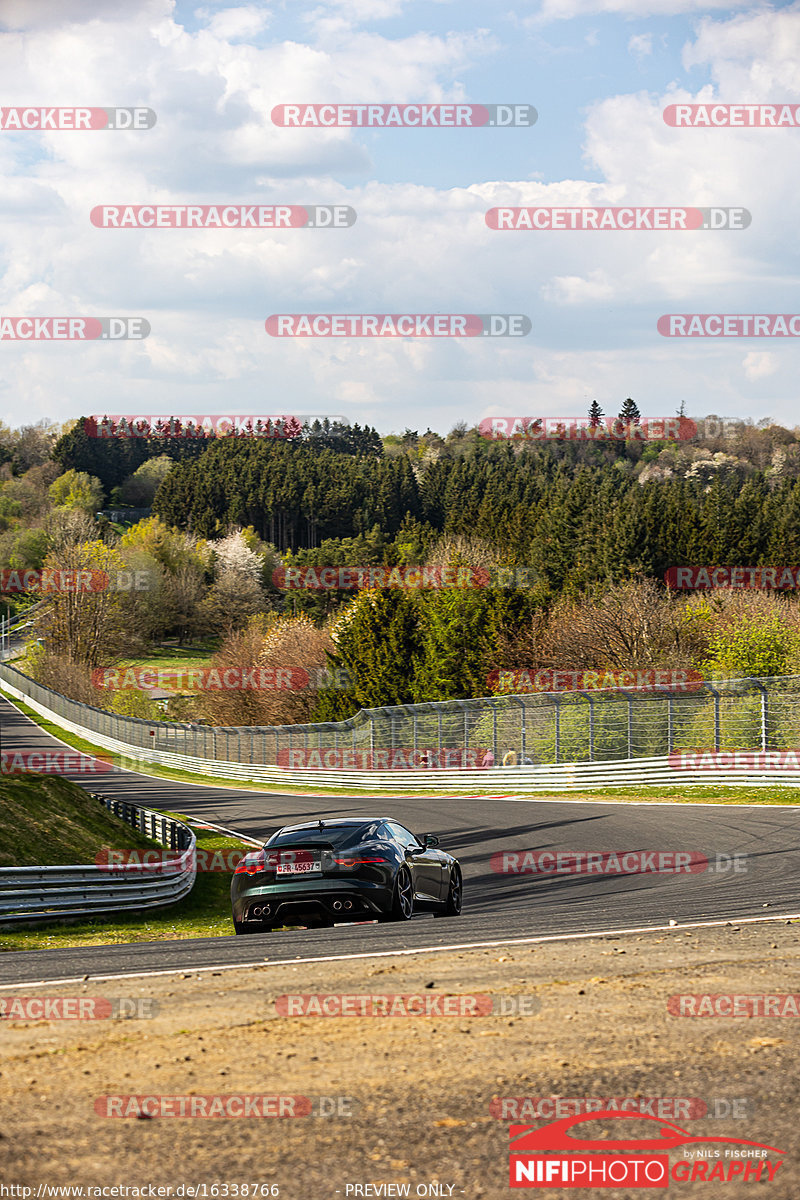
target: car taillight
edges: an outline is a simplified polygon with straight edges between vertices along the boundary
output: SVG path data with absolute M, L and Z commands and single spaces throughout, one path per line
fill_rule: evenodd
M 389 862 L 387 858 L 380 856 L 372 856 L 370 857 L 334 858 L 334 864 L 338 866 L 349 867 Z
M 264 851 L 261 850 L 255 853 L 245 855 L 236 866 L 234 874 L 257 874 L 265 871 L 268 867 L 267 857 Z

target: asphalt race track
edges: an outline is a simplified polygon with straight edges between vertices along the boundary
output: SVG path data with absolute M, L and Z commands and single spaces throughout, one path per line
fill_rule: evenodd
M 465 881 L 465 906 L 461 917 L 440 920 L 424 914 L 403 925 L 362 924 L 328 929 L 98 947 L 0 953 L 0 985 L 201 968 L 270 961 L 367 954 L 558 935 L 564 936 L 719 920 L 734 920 L 800 914 L 800 874 L 796 868 L 800 841 L 800 807 L 645 804 L 469 798 L 336 798 L 274 794 L 187 784 L 120 771 L 98 776 L 72 776 L 80 785 L 159 809 L 166 809 L 213 822 L 260 840 L 285 823 L 344 815 L 391 815 L 416 832 L 436 832 L 445 848 L 460 857 Z M 727 868 L 690 874 L 586 875 L 503 874 L 492 871 L 489 858 L 495 851 L 696 851 Z M 3 751 L 64 748 L 3 699 L 0 708 Z M 737 872 L 731 859 L 738 854 L 740 868 Z

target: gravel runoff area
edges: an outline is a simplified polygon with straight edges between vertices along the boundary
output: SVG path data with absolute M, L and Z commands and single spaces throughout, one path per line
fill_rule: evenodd
M 74 1185 L 73 1197 L 122 1185 L 117 1195 L 191 1195 L 203 1197 L 277 1194 L 287 1200 L 331 1200 L 382 1196 L 509 1197 L 509 1123 L 539 1124 L 560 1114 L 541 1098 L 635 1100 L 644 1112 L 673 1121 L 694 1134 L 742 1138 L 779 1148 L 785 1155 L 772 1179 L 671 1181 L 667 1194 L 708 1199 L 753 1193 L 776 1200 L 800 1197 L 799 1022 L 797 1015 L 682 1017 L 669 1012 L 669 997 L 678 994 L 786 995 L 799 985 L 800 923 L 776 922 L 441 953 L 264 967 L 0 991 L 2 1058 L 0 1065 L 0 1181 L 50 1197 L 47 1185 Z M 322 994 L 372 995 L 379 1009 L 388 995 L 421 996 L 433 1011 L 429 1016 L 282 1016 L 279 996 Z M 129 1096 L 195 1097 L 195 1111 L 213 1112 L 212 1096 L 257 1096 L 264 1111 L 285 1115 L 220 1119 L 162 1115 L 115 1119 L 95 1112 L 151 1111 L 156 1101 L 97 1100 Z M 137 1016 L 76 1020 L 31 1019 L 37 1012 L 13 1003 L 21 997 L 83 997 L 87 1014 L 98 996 Z M 710 1174 L 716 1160 L 698 1162 L 696 1146 L 671 1150 L 670 1164 Z M 539 1186 L 538 1196 L 642 1196 L 641 1190 L 581 1188 L 579 1193 Z M 659 1127 L 640 1121 L 615 1122 L 614 1136 L 653 1136 Z M 491 995 L 496 1013 L 471 1016 L 489 1002 L 470 997 Z M 250 938 L 246 948 L 257 959 L 260 939 Z M 172 1100 L 172 1113 L 193 1102 Z M 720 1151 L 725 1172 L 733 1161 Z

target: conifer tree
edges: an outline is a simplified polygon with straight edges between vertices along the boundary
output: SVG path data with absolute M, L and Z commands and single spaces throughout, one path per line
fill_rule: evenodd
M 619 419 L 626 424 L 633 424 L 638 425 L 641 419 L 641 415 L 637 405 L 631 398 L 627 398 L 623 404 L 619 414 Z

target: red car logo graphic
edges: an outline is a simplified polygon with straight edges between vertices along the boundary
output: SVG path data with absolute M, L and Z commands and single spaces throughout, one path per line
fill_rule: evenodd
M 750 1146 L 770 1151 L 783 1156 L 784 1152 L 775 1147 L 740 1138 L 703 1135 L 695 1136 L 675 1125 L 667 1124 L 657 1118 L 638 1113 L 614 1110 L 606 1110 L 587 1114 L 577 1114 L 541 1127 L 526 1125 L 510 1125 L 511 1153 L 529 1153 L 546 1150 L 581 1152 L 598 1151 L 664 1152 L 682 1145 L 700 1143 L 718 1143 Z M 650 1121 L 659 1126 L 659 1135 L 651 1139 L 631 1139 L 583 1138 L 570 1135 L 569 1130 L 573 1125 L 601 1119 Z

